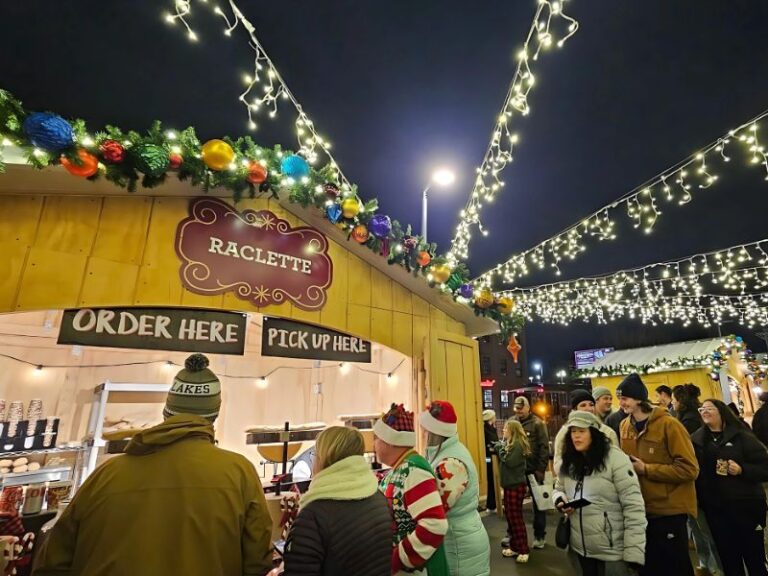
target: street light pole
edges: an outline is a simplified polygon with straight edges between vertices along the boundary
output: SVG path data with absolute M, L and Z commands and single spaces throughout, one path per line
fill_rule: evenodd
M 429 185 L 423 190 L 422 199 L 422 214 L 421 231 L 421 235 L 425 243 L 427 242 L 427 224 L 428 202 L 428 192 L 430 188 Z

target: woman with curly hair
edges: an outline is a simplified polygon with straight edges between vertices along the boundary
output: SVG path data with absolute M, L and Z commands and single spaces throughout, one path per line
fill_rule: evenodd
M 568 430 L 562 463 L 558 472 L 553 499 L 558 510 L 570 517 L 569 555 L 577 574 L 584 576 L 627 576 L 644 564 L 647 523 L 644 504 L 638 479 L 628 456 L 612 444 L 599 427 L 600 421 L 594 414 L 581 411 L 572 411 L 565 426 Z

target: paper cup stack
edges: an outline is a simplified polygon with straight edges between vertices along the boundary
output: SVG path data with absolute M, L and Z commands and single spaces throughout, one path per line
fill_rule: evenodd
M 13 401 L 10 405 L 7 416 L 9 424 L 8 436 L 12 437 L 16 435 L 18 424 L 23 418 L 24 414 L 24 407 L 22 401 Z

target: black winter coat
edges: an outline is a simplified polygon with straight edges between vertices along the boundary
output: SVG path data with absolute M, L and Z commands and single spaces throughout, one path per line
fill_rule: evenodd
M 764 445 L 768 446 L 768 402 L 759 409 L 757 411 L 754 415 L 752 423 L 752 428 L 754 433 L 757 437 Z
M 703 424 L 701 417 L 697 409 L 694 408 L 677 414 L 678 419 L 686 429 L 690 435 L 693 435 Z
M 620 409 L 617 411 L 612 413 L 605 419 L 604 423 L 610 427 L 616 432 L 617 438 L 621 438 L 620 426 L 622 421 L 628 416 Z
M 547 468 L 549 461 L 549 440 L 546 426 L 542 420 L 531 412 L 526 419 L 518 418 L 522 425 L 528 437 L 531 449 L 531 454 L 527 457 L 526 466 L 526 473 L 529 474 L 535 472 L 544 472 Z
M 309 503 L 300 512 L 292 528 L 285 547 L 285 576 L 390 576 L 391 571 L 393 544 L 393 522 L 385 496 L 377 491 L 373 496 L 360 500 L 316 500 Z
M 768 481 L 768 450 L 747 428 L 726 427 L 719 441 L 715 442 L 712 434 L 706 426 L 702 426 L 691 438 L 700 468 L 700 472 L 696 482 L 696 490 L 699 503 L 704 508 L 721 508 L 735 501 L 755 500 L 765 502 L 765 494 L 762 483 Z M 737 476 L 722 476 L 716 474 L 716 463 L 718 459 L 733 460 L 742 467 L 742 473 Z
M 486 422 L 484 424 L 484 434 L 486 449 L 486 457 L 490 457 L 494 451 L 494 446 L 499 440 L 498 433 L 496 427 Z

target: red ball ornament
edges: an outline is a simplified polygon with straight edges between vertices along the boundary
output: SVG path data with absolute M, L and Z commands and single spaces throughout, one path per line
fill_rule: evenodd
M 426 251 L 421 251 L 418 255 L 417 259 L 417 263 L 422 267 L 428 266 L 432 259 L 430 254 Z
M 326 183 L 323 188 L 325 194 L 329 199 L 334 200 L 338 198 L 340 194 L 339 187 L 332 183 Z
M 366 226 L 362 224 L 358 224 L 360 225 L 355 226 L 350 236 L 358 243 L 363 244 L 368 240 L 370 235 L 368 230 Z
M 122 163 L 125 158 L 125 148 L 121 143 L 115 140 L 110 139 L 103 141 L 99 147 L 99 150 L 104 160 L 111 163 Z
M 60 161 L 62 165 L 70 174 L 81 177 L 86 178 L 90 177 L 97 173 L 98 169 L 98 161 L 97 157 L 89 153 L 83 149 L 79 149 L 76 154 L 82 163 L 79 165 L 72 162 L 62 155 Z
M 256 184 L 260 184 L 266 181 L 268 173 L 266 168 L 258 162 L 251 162 L 248 167 L 248 172 L 247 179 L 249 183 Z
M 169 156 L 169 168 L 174 170 L 178 169 L 182 166 L 183 162 L 183 158 L 181 154 L 175 153 L 171 153 Z

